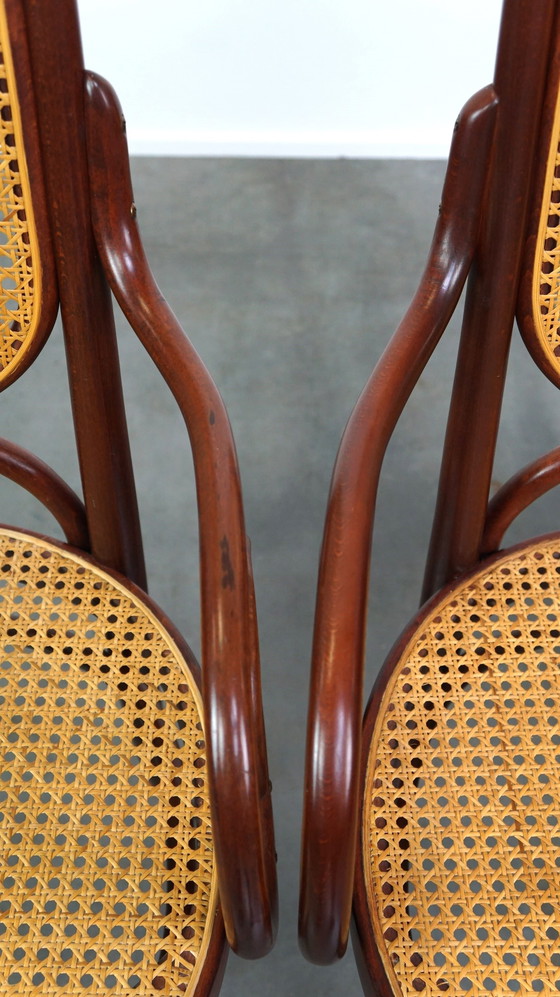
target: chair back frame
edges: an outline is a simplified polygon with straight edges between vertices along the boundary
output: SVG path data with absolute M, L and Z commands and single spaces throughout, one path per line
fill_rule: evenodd
M 480 556 L 512 329 L 517 304 L 519 279 L 523 260 L 531 184 L 534 176 L 545 83 L 549 77 L 550 47 L 554 40 L 554 5 L 517 4 L 504 6 L 494 81 L 499 105 L 483 222 L 469 282 L 432 533 L 424 583 L 423 600 L 448 580 L 474 565 Z
M 92 554 L 102 563 L 121 572 L 145 588 L 146 580 L 139 519 L 120 376 L 114 320 L 107 281 L 103 272 L 92 229 L 84 113 L 83 60 L 78 22 L 74 3 L 58 3 L 55 18 L 51 4 L 33 0 L 24 8 L 42 153 L 47 204 L 50 220 L 65 341 L 74 422 Z

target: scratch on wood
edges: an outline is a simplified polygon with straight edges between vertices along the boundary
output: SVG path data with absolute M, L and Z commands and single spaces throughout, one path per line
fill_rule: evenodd
M 222 580 L 222 587 L 233 589 L 235 588 L 235 576 L 231 562 L 228 539 L 224 536 L 220 543 L 221 552 L 221 561 L 223 573 Z

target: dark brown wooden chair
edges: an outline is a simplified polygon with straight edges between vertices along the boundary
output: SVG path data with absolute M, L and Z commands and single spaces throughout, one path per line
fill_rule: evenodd
M 363 391 L 346 428 L 334 470 L 321 559 L 314 643 L 307 760 L 300 917 L 301 946 L 310 960 L 327 963 L 344 953 L 353 903 L 355 948 L 365 993 L 378 995 L 551 994 L 560 990 L 560 535 L 548 535 L 498 553 L 506 528 L 526 506 L 560 480 L 560 449 L 539 458 L 513 477 L 489 502 L 490 481 L 510 337 L 515 314 L 532 355 L 549 378 L 560 386 L 560 4 L 551 0 L 505 0 L 494 83 L 473 97 L 460 116 L 454 137 L 438 220 L 427 266 L 412 305 Z M 381 462 L 394 425 L 456 305 L 468 274 L 466 303 L 421 610 L 396 643 L 377 680 L 362 723 L 361 700 L 371 528 Z
M 2 762 L 0 784 L 0 988 L 3 994 L 186 994 L 198 997 L 218 993 L 228 944 L 250 959 L 266 953 L 274 942 L 276 916 L 275 861 L 261 703 L 254 597 L 235 450 L 224 405 L 209 376 L 156 287 L 145 258 L 137 229 L 121 110 L 109 85 L 84 69 L 74 0 L 1 0 L 0 11 L 1 70 L 0 75 L 0 253 L 1 387 L 23 374 L 46 340 L 61 305 L 84 502 L 34 454 L 0 440 L 0 471 L 39 497 L 59 522 L 68 544 L 7 526 L 0 528 L 0 729 Z M 147 596 L 142 546 L 123 404 L 110 290 L 176 398 L 190 435 L 198 494 L 203 672 L 184 641 Z

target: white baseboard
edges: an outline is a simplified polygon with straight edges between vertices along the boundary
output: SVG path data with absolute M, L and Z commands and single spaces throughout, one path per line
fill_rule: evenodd
M 406 134 L 394 132 L 336 133 L 322 133 L 210 132 L 174 132 L 140 131 L 132 129 L 127 136 L 131 155 L 162 156 L 287 158 L 398 158 L 439 159 L 448 157 L 450 138 L 437 131 L 409 130 Z

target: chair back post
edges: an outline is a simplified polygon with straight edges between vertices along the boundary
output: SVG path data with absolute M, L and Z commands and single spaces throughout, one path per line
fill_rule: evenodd
M 497 127 L 485 215 L 481 228 L 480 241 L 470 276 L 444 450 L 435 515 L 423 589 L 423 601 L 447 581 L 465 571 L 479 559 L 486 512 L 522 256 L 528 204 L 556 4 L 550 0 L 535 5 L 531 0 L 504 0 L 494 84 L 499 101 Z
M 28 0 L 25 9 L 30 54 L 59 287 L 76 437 L 92 553 L 103 564 L 121 572 L 145 588 L 146 584 L 141 535 L 124 408 L 115 330 L 110 295 L 95 246 L 91 222 L 84 119 L 84 68 L 75 0 Z M 6 0 L 11 6 L 20 0 Z

